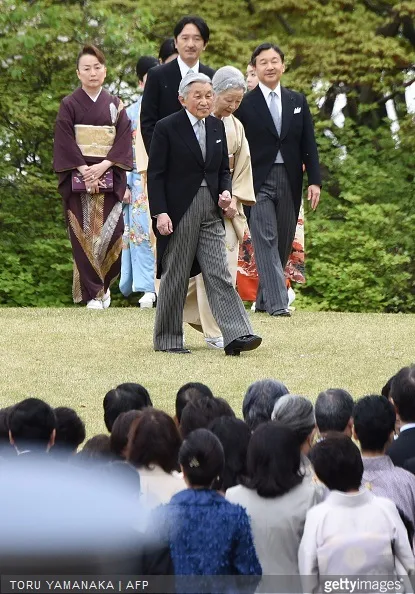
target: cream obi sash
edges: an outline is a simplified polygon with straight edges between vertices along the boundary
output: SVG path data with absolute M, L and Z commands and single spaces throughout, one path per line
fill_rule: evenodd
M 114 143 L 116 132 L 115 126 L 97 126 L 77 124 L 75 127 L 75 140 L 80 149 L 83 156 L 90 157 L 96 157 L 105 158 L 108 154 Z

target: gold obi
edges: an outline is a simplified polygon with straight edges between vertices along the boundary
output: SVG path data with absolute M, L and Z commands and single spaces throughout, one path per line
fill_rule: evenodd
M 113 145 L 116 133 L 116 129 L 115 126 L 102 126 L 82 125 L 75 125 L 75 140 L 80 149 L 83 156 L 96 157 L 106 157 Z
M 234 154 L 229 154 L 229 164 L 230 172 L 233 173 L 235 164 L 235 158 Z

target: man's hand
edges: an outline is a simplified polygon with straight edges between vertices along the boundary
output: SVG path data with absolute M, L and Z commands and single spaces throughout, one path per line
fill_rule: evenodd
M 308 193 L 307 198 L 310 203 L 312 209 L 315 211 L 319 203 L 321 190 L 319 186 L 315 185 L 310 185 L 308 188 Z
M 227 208 L 223 210 L 225 218 L 233 219 L 236 215 L 238 213 L 237 206 L 236 198 L 232 198 L 231 202 L 228 208 Z
M 173 231 L 173 227 L 172 222 L 168 214 L 166 213 L 162 213 L 157 216 L 157 229 L 161 235 L 168 235 L 172 233 Z
M 229 191 L 225 190 L 222 194 L 219 194 L 219 199 L 218 203 L 219 207 L 225 210 L 226 209 L 230 206 L 232 198 Z

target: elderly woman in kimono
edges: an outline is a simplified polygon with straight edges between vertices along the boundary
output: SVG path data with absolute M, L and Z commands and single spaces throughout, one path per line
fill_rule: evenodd
M 56 123 L 54 149 L 54 169 L 59 175 L 59 190 L 64 202 L 64 207 L 72 248 L 74 262 L 73 283 L 73 298 L 75 303 L 85 302 L 89 309 L 106 309 L 110 304 L 110 284 L 120 273 L 123 228 L 122 203 L 126 187 L 126 170 L 131 170 L 133 165 L 130 122 L 120 99 L 101 88 L 106 76 L 105 55 L 93 45 L 85 45 L 78 56 L 77 74 L 82 86 L 62 100 Z
M 249 147 L 242 124 L 232 114 L 239 106 L 246 90 L 246 86 L 243 74 L 237 68 L 226 66 L 219 69 L 214 75 L 212 80 L 215 97 L 213 115 L 223 120 L 225 128 L 229 154 L 230 168 L 232 176 L 232 203 L 224 212 L 228 266 L 235 285 L 237 271 L 239 247 L 243 240 L 246 221 L 242 205 L 252 206 L 255 202 Z M 213 348 L 223 348 L 223 340 L 221 333 L 209 307 L 202 275 L 190 279 L 188 293 L 184 310 L 184 320 L 196 329 L 204 334 L 207 344 Z

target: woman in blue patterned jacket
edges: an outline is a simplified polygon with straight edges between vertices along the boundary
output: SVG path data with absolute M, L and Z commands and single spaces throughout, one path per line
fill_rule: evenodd
M 162 527 L 166 530 L 176 575 L 213 576 L 253 576 L 261 576 L 262 572 L 254 546 L 249 519 L 244 509 L 227 501 L 218 491 L 221 485 L 224 466 L 224 455 L 221 443 L 213 433 L 205 429 L 199 429 L 192 432 L 182 444 L 179 454 L 179 461 L 187 484 L 189 488 L 173 496 L 169 504 L 160 508 Z M 212 583 L 212 591 L 224 590 L 216 583 Z M 183 583 L 188 591 L 192 591 L 187 577 Z M 226 586 L 231 585 L 231 580 L 225 578 Z M 255 581 L 254 587 L 260 578 Z

